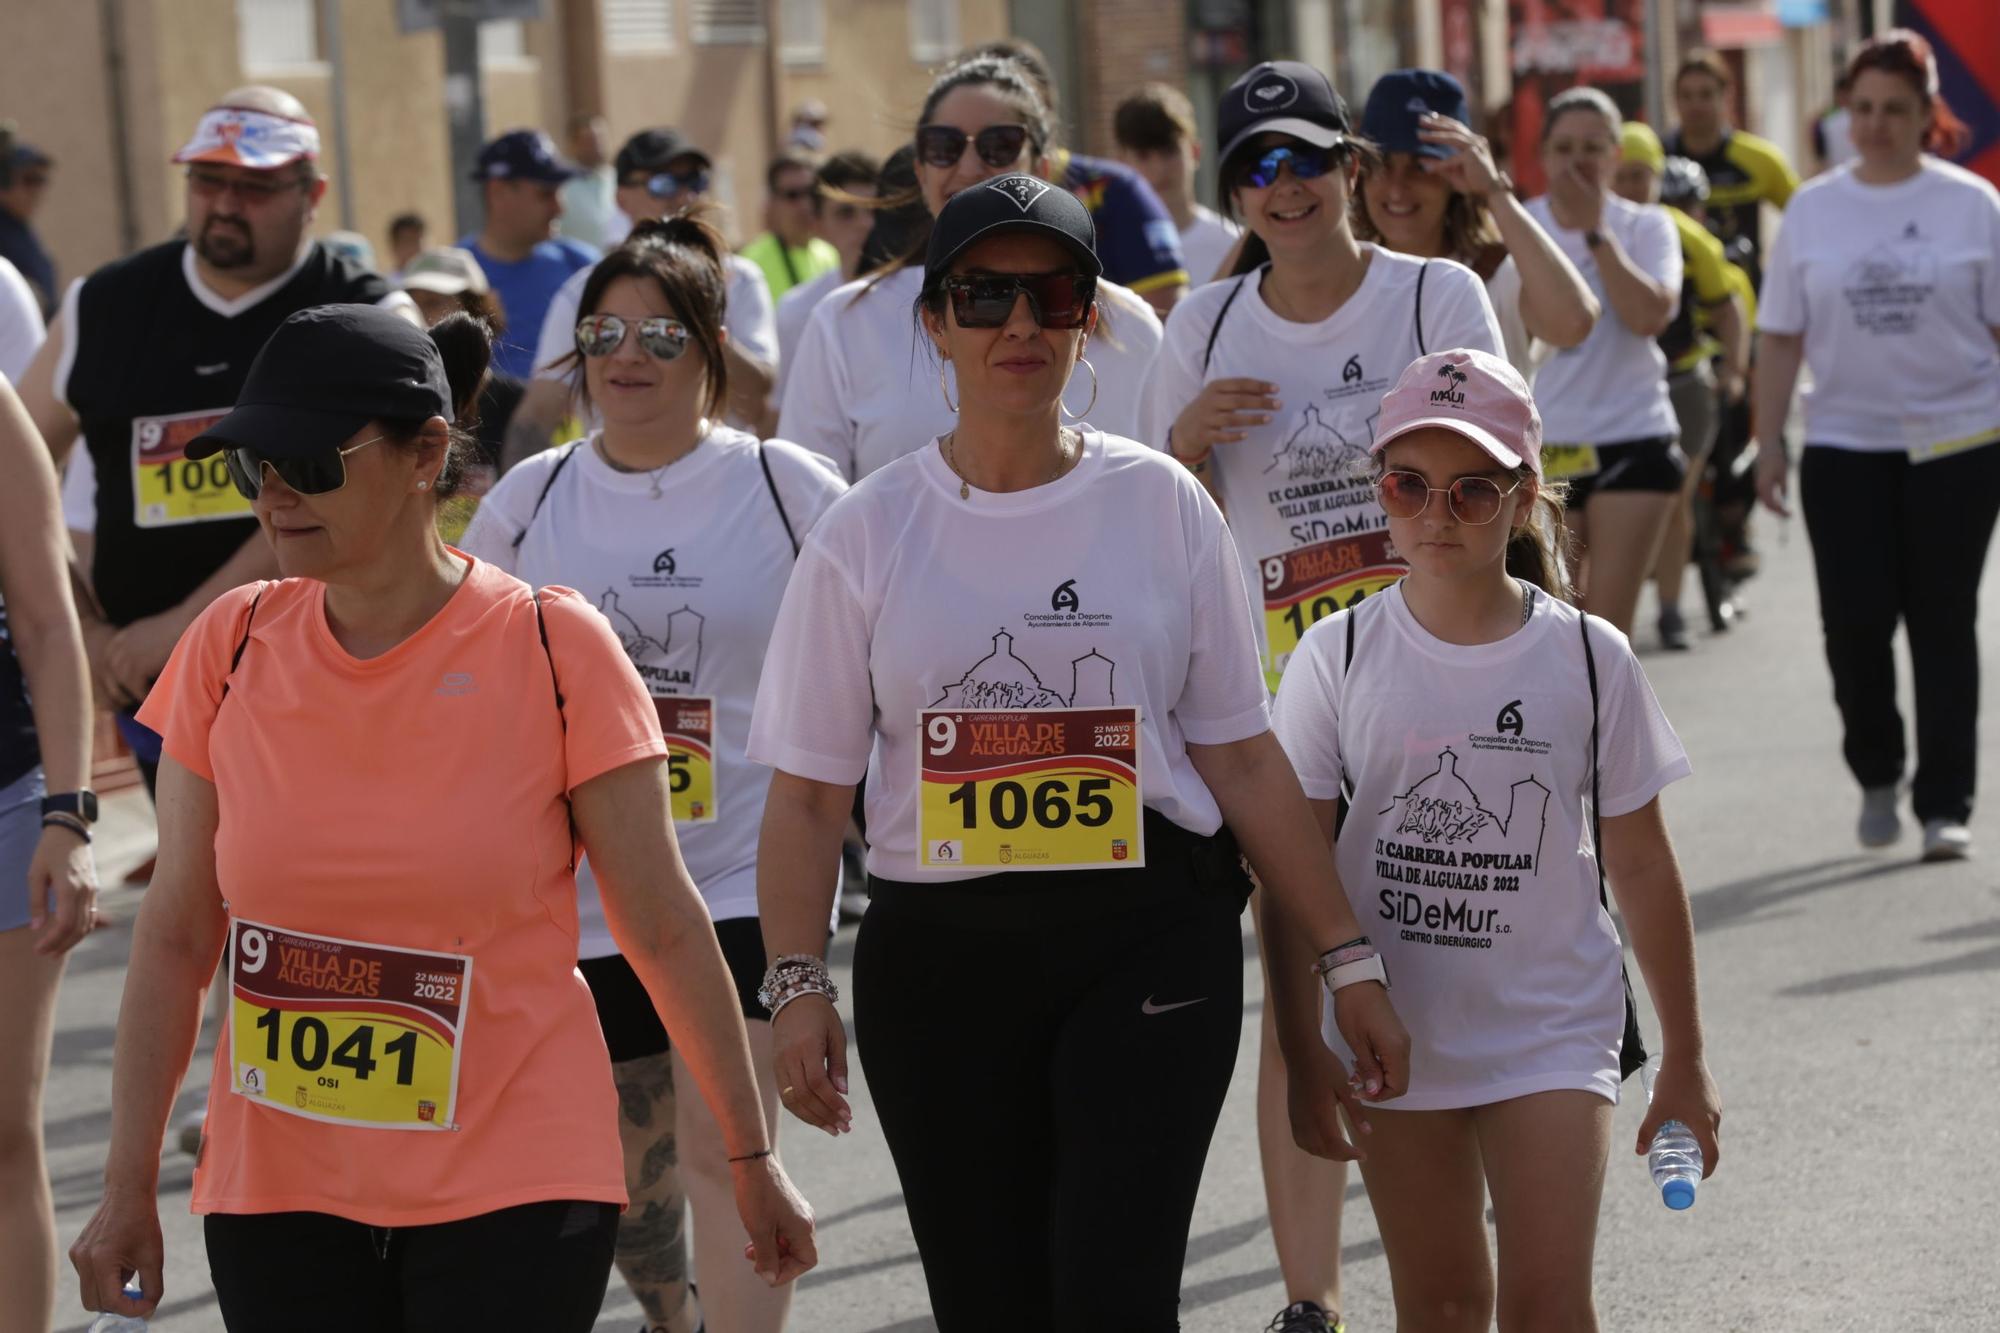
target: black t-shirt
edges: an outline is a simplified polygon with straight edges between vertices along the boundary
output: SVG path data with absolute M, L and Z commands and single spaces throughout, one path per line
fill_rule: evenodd
M 93 587 L 110 623 L 121 626 L 177 605 L 233 556 L 256 529 L 246 501 L 232 488 L 220 457 L 192 463 L 181 455 L 186 443 L 234 405 L 255 355 L 283 320 L 300 309 L 331 303 L 378 303 L 393 290 L 386 280 L 313 242 L 303 263 L 278 290 L 233 315 L 220 314 L 194 295 L 183 267 L 186 241 L 175 240 L 105 266 L 83 282 L 70 334 L 76 354 L 66 385 L 57 386 L 79 417 L 98 479 Z

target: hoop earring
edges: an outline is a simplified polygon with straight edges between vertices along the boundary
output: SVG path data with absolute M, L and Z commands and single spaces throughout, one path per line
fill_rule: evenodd
M 1081 413 L 1070 413 L 1065 402 L 1062 408 L 1064 415 L 1073 420 L 1081 420 L 1089 414 L 1098 398 L 1099 382 L 1097 372 L 1087 358 L 1079 357 L 1078 363 L 1090 373 L 1093 389 L 1090 400 Z
M 948 358 L 939 360 L 939 377 L 941 393 L 944 399 L 947 409 L 954 414 L 959 413 L 959 407 L 952 402 L 946 376 L 946 366 Z

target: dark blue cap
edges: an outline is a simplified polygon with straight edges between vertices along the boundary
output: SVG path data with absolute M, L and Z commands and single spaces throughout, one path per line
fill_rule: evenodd
M 577 170 L 560 157 L 553 142 L 547 134 L 538 130 L 523 129 L 506 132 L 482 147 L 472 174 L 474 180 L 505 179 L 533 180 L 551 184 L 561 184 L 577 174 Z
M 1363 113 L 1361 133 L 1385 153 L 1409 153 L 1432 158 L 1450 157 L 1450 149 L 1425 142 L 1417 136 L 1422 117 L 1427 111 L 1471 125 L 1470 107 L 1463 86 L 1452 74 L 1429 69 L 1403 69 L 1384 74 L 1372 88 Z

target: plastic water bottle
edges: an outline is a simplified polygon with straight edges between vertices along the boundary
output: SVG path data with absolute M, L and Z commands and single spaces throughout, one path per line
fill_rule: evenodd
M 106 1312 L 99 1315 L 88 1328 L 88 1333 L 146 1333 L 148 1325 L 145 1319 Z M 143 1295 L 136 1278 L 126 1284 L 122 1292 L 128 1299 L 139 1300 Z
M 1648 1165 L 1654 1185 L 1659 1189 L 1663 1201 L 1669 1209 L 1679 1211 L 1693 1207 L 1705 1165 L 1699 1143 L 1688 1126 L 1677 1120 L 1668 1120 L 1657 1130 L 1648 1152 Z M 1642 1069 L 1642 1080 L 1650 1104 L 1659 1066 L 1657 1058 Z

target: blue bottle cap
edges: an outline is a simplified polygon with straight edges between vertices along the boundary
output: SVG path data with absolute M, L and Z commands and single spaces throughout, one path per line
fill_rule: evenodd
M 1685 1210 L 1693 1206 L 1696 1196 L 1696 1187 L 1694 1183 L 1686 1180 L 1674 1179 L 1666 1182 L 1661 1188 L 1663 1201 L 1669 1209 L 1677 1211 Z

